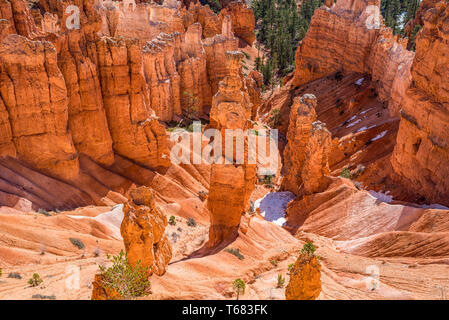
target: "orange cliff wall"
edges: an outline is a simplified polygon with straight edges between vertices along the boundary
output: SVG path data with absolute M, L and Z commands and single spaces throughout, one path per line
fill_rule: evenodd
M 367 73 L 371 75 L 372 79 L 378 81 L 377 88 L 381 100 L 390 102 L 389 106 L 393 114 L 397 114 L 397 92 L 404 88 L 404 82 L 409 81 L 409 70 L 414 53 L 406 50 L 407 41 L 393 37 L 391 30 L 383 25 L 382 16 L 379 16 L 378 25 L 374 25 L 375 20 L 369 18 L 375 12 L 373 8 L 379 6 L 380 0 L 339 0 L 330 8 L 324 5 L 316 10 L 305 38 L 300 43 L 295 55 L 296 67 L 294 75 L 293 84 L 299 86 L 337 71 Z
M 449 205 L 449 182 L 447 178 L 449 174 L 449 27 L 449 5 L 443 0 L 425 14 L 424 27 L 418 35 L 416 42 L 416 53 L 411 70 L 412 81 L 404 96 L 401 105 L 401 120 L 395 149 L 391 161 L 394 171 L 400 176 L 404 186 L 421 197 L 420 201 Z

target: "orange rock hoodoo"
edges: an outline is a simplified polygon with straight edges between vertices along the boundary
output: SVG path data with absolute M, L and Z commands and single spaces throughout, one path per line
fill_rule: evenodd
M 301 254 L 298 258 L 294 265 L 290 270 L 290 280 L 286 288 L 285 293 L 286 300 L 315 300 L 321 292 L 321 266 L 316 256 L 309 256 L 306 254 Z
M 149 274 L 155 273 L 160 276 L 164 274 L 171 259 L 172 255 L 171 245 L 165 233 L 165 228 L 168 224 L 165 215 L 159 208 L 155 202 L 154 195 L 151 189 L 146 187 L 141 187 L 130 192 L 130 200 L 124 204 L 124 218 L 122 222 L 120 230 L 123 238 L 125 247 L 130 264 L 134 265 L 140 261 L 140 265 L 144 268 L 148 268 Z
M 211 222 L 209 234 L 209 246 L 213 247 L 236 236 L 242 215 L 249 209 L 249 198 L 254 188 L 256 169 L 256 164 L 248 164 L 248 143 L 244 133 L 248 127 L 248 120 L 251 116 L 252 104 L 243 84 L 241 76 L 241 61 L 244 57 L 241 52 L 229 51 L 225 54 L 229 75 L 222 80 L 219 85 L 219 90 L 214 97 L 210 114 L 210 126 L 221 131 L 223 141 L 222 158 L 231 164 L 211 164 L 210 189 L 208 199 L 208 206 L 211 216 Z M 242 130 L 240 134 L 236 133 L 236 143 L 232 142 L 234 152 L 226 158 L 225 129 Z M 241 164 L 233 164 L 237 159 L 236 151 L 239 138 L 243 143 L 245 158 Z
M 294 193 L 298 196 L 307 195 L 324 191 L 329 183 L 327 176 L 329 176 L 328 156 L 330 152 L 331 144 L 331 134 L 320 121 L 316 121 L 316 114 L 315 110 L 317 102 L 315 96 L 311 94 L 307 94 L 303 96 L 295 98 L 293 105 L 290 112 L 290 118 L 287 136 L 288 142 L 284 151 L 284 176 L 282 187 L 284 190 L 288 190 Z

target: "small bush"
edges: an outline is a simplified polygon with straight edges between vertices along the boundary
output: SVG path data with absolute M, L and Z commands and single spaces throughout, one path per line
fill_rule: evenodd
M 312 256 L 316 250 L 316 248 L 312 241 L 310 241 L 306 243 L 301 250 L 301 254 L 307 254 L 308 256 Z
M 285 278 L 281 275 L 283 274 L 278 274 L 277 281 L 277 288 L 283 288 L 285 284 Z
M 344 168 L 346 169 L 343 169 L 340 175 L 340 177 L 346 178 L 349 179 L 351 178 L 351 173 L 349 169 L 348 168 Z
M 238 259 L 243 260 L 244 258 L 244 256 L 240 253 L 239 248 L 235 249 L 231 248 L 227 248 L 226 250 L 225 248 L 225 251 L 231 254 L 232 254 L 238 258 Z
M 189 218 L 187 222 L 187 225 L 191 227 L 196 227 L 197 224 L 194 218 Z
M 71 238 L 69 239 L 71 243 L 79 249 L 84 249 L 85 247 L 84 243 L 79 239 L 75 238 Z
M 28 284 L 33 287 L 36 287 L 40 285 L 43 281 L 38 273 L 34 273 L 32 277 L 28 280 Z
M 274 175 L 265 175 L 264 178 L 263 183 L 266 185 L 271 185 L 274 177 L 276 176 Z
M 176 225 L 176 220 L 175 216 L 171 215 L 173 216 L 170 216 L 168 223 L 171 225 L 174 225 L 172 226 Z
M 293 269 L 294 265 L 294 263 L 292 263 L 288 265 L 288 270 L 289 272 Z
M 51 214 L 45 210 L 40 208 L 37 212 L 40 214 L 42 214 L 46 216 L 51 216 Z
M 36 294 L 32 296 L 32 299 L 50 300 L 55 300 L 56 298 L 56 296 L 54 295 L 48 296 L 46 295 Z
M 274 267 L 278 266 L 278 261 L 276 260 L 271 260 L 270 263 L 274 266 L 276 266 Z
M 112 262 L 112 266 L 108 268 L 104 266 L 99 266 L 101 274 L 101 281 L 103 286 L 117 292 L 122 299 L 131 299 L 143 296 L 146 296 L 150 294 L 151 285 L 148 279 L 148 269 L 141 266 L 139 260 L 135 266 L 131 266 L 126 255 L 122 249 L 120 254 L 116 256 L 107 255 L 108 260 Z
M 12 278 L 21 280 L 22 278 L 22 276 L 18 273 L 9 273 L 8 276 L 8 278 Z
M 251 59 L 250 55 L 246 52 L 242 51 L 246 58 L 249 60 Z
M 281 114 L 279 109 L 273 109 L 270 114 L 271 114 L 271 116 L 269 122 L 269 123 L 271 127 L 276 127 L 280 125 L 281 123 Z
M 233 289 L 236 293 L 237 296 L 236 300 L 238 300 L 240 295 L 240 294 L 244 294 L 245 292 L 246 287 L 245 283 L 242 279 L 238 278 L 239 279 L 235 279 L 232 284 L 233 284 Z

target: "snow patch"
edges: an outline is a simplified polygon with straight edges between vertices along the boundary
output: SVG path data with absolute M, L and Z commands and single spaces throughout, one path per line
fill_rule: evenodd
M 382 202 L 389 203 L 391 203 L 393 200 L 393 196 L 387 195 L 391 192 L 390 191 L 384 192 L 386 193 L 381 192 L 377 192 L 373 190 L 369 190 L 370 195 Z
M 434 209 L 449 210 L 449 207 L 444 206 L 439 204 L 431 204 L 429 205 L 422 205 L 421 208 L 426 209 Z
M 386 130 L 382 132 L 375 137 L 371 139 L 371 141 L 375 141 L 380 139 L 384 137 L 388 131 L 389 130 Z
M 295 195 L 293 193 L 286 191 L 282 192 L 272 192 L 267 194 L 262 198 L 256 200 L 254 204 L 254 209 L 260 208 L 261 215 L 268 221 L 275 223 L 276 225 L 283 226 L 286 222 L 285 218 L 287 205 L 290 201 L 295 199 Z
M 357 119 L 357 120 L 347 125 L 346 128 L 348 128 L 352 127 L 363 120 L 359 119 Z
M 361 86 L 362 82 L 363 84 L 364 78 L 361 78 L 359 79 L 355 82 L 356 85 Z

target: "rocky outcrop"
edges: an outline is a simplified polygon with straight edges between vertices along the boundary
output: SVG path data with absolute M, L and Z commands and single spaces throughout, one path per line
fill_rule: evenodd
M 232 21 L 232 30 L 235 35 L 243 40 L 250 45 L 252 45 L 256 39 L 254 31 L 255 25 L 255 19 L 253 11 L 248 7 L 244 1 L 232 1 L 225 7 L 220 11 L 220 17 L 223 17 L 229 15 Z
M 449 173 L 449 167 L 447 163 L 449 159 L 449 79 L 447 68 L 449 61 L 447 55 L 449 39 L 445 31 L 449 26 L 449 5 L 443 1 L 427 12 L 423 29 L 418 35 L 416 42 L 416 53 L 411 70 L 412 82 L 404 94 L 400 108 L 401 121 L 397 137 L 397 143 L 391 159 L 394 171 L 400 178 L 405 188 L 418 195 L 419 201 L 448 205 L 449 184 L 446 178 Z
M 226 55 L 226 63 L 230 74 L 220 82 L 218 93 L 214 96 L 210 116 L 210 126 L 222 132 L 222 139 L 235 139 L 224 134 L 226 129 L 243 130 L 236 134 L 235 143 L 229 144 L 232 149 L 228 151 L 223 140 L 222 159 L 222 164 L 211 164 L 210 189 L 208 199 L 208 206 L 211 216 L 211 221 L 209 233 L 209 246 L 214 247 L 223 242 L 228 241 L 237 236 L 242 215 L 249 209 L 249 198 L 254 188 L 256 172 L 256 164 L 248 164 L 248 141 L 244 133 L 248 127 L 248 119 L 250 119 L 252 107 L 247 93 L 243 88 L 243 83 L 241 77 L 241 61 L 244 55 L 240 52 L 228 51 Z M 239 139 L 243 143 L 242 155 L 236 152 Z
M 329 181 L 327 177 L 330 173 L 329 170 L 328 159 L 331 148 L 331 135 L 322 122 L 316 120 L 316 112 L 315 110 L 317 101 L 315 96 L 311 94 L 307 94 L 303 96 L 295 98 L 290 113 L 290 122 L 287 135 L 288 142 L 284 151 L 284 165 L 283 170 L 285 174 L 282 184 L 282 188 L 292 192 L 299 196 L 307 195 L 324 191 L 328 185 Z
M 300 255 L 294 265 L 290 270 L 290 280 L 286 288 L 285 293 L 286 300 L 315 300 L 321 292 L 321 266 L 316 256 L 315 255 L 301 254 Z
M 166 218 L 155 202 L 153 191 L 146 187 L 140 187 L 130 192 L 130 198 L 128 202 L 124 204 L 124 218 L 121 225 L 121 231 L 128 259 L 131 265 L 136 265 L 140 260 L 140 265 L 144 268 L 148 268 L 149 275 L 154 273 L 160 276 L 164 274 L 172 256 L 171 245 L 164 232 L 168 223 Z

